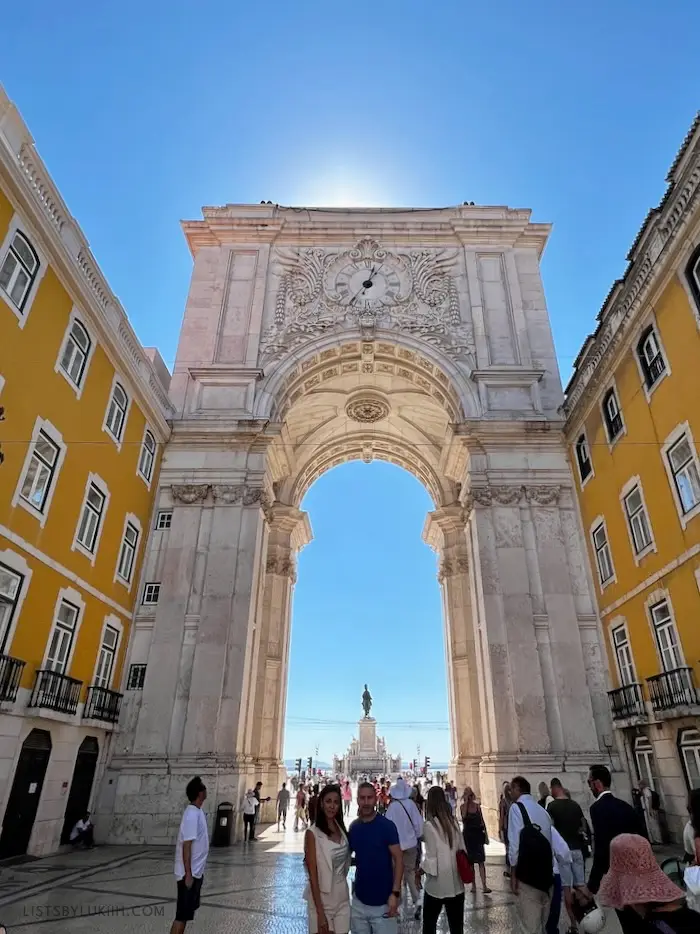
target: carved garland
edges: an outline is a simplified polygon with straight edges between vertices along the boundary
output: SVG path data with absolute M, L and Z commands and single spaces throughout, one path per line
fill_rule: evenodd
M 510 506 L 518 504 L 524 499 L 532 505 L 547 506 L 555 505 L 559 500 L 562 490 L 561 486 L 557 485 L 546 486 L 542 485 L 495 486 L 486 485 L 471 488 L 466 496 L 465 507 L 469 512 L 476 506 L 490 506 L 495 505 Z
M 173 501 L 187 505 L 207 502 L 210 492 L 214 503 L 226 505 L 241 504 L 245 506 L 260 505 L 263 509 L 267 509 L 269 505 L 269 500 L 265 491 L 260 487 L 255 487 L 244 484 L 235 485 L 210 484 L 175 484 L 170 487 Z

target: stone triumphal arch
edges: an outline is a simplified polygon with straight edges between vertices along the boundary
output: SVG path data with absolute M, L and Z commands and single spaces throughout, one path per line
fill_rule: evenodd
M 183 224 L 195 263 L 170 393 L 176 417 L 164 459 L 143 581 L 161 585 L 157 604 L 141 606 L 135 622 L 128 663 L 146 665 L 143 690 L 127 691 L 124 716 L 103 785 L 101 811 L 109 815 L 111 840 L 169 842 L 179 821 L 184 783 L 194 773 L 202 775 L 214 800 L 237 802 L 254 777 L 275 788 L 281 765 L 292 595 L 297 554 L 311 538 L 310 524 L 298 506 L 311 483 L 324 471 L 346 460 L 382 458 L 407 468 L 423 482 L 434 502 L 423 535 L 436 552 L 444 604 L 453 776 L 478 788 L 487 807 L 495 805 L 501 781 L 520 771 L 537 781 L 565 771 L 572 792 L 580 791 L 588 765 L 611 743 L 600 635 L 558 409 L 563 398 L 538 265 L 550 230 L 524 210 L 470 206 L 431 210 L 306 210 L 263 204 L 205 208 L 202 219 Z

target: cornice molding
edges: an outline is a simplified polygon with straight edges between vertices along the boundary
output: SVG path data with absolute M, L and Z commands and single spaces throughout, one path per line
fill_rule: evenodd
M 684 177 L 676 180 L 663 198 L 660 206 L 650 212 L 628 255 L 630 263 L 622 279 L 614 284 L 598 316 L 600 322 L 593 335 L 587 338 L 575 363 L 575 372 L 566 389 L 566 398 L 562 409 L 570 422 L 580 409 L 586 408 L 590 399 L 602 382 L 605 366 L 635 323 L 638 311 L 648 299 L 651 291 L 673 261 L 672 252 L 679 235 L 684 229 L 700 203 L 700 134 L 685 167 Z
M 34 145 L 34 141 L 18 110 L 0 86 L 0 166 L 8 173 L 17 196 L 22 198 L 22 212 L 32 214 L 25 219 L 36 227 L 47 248 L 54 271 L 62 278 L 69 276 L 72 287 L 66 286 L 76 304 L 98 327 L 104 346 L 114 365 L 127 375 L 148 419 L 163 440 L 168 434 L 167 421 L 173 413 L 173 408 L 151 362 L 133 330 L 125 310 L 110 288 L 93 255 L 84 234 L 68 209 Z

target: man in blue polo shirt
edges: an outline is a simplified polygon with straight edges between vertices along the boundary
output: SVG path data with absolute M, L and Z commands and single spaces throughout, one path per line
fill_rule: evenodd
M 376 812 L 377 801 L 375 787 L 368 782 L 362 782 L 358 789 L 358 817 L 351 825 L 348 832 L 350 849 L 354 854 L 356 870 L 352 901 L 351 928 L 353 934 L 395 934 L 398 930 L 398 913 L 403 872 L 403 861 L 396 824 Z

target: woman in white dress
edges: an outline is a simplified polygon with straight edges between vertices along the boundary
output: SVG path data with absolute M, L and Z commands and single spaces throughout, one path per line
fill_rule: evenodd
M 308 907 L 309 934 L 348 934 L 350 925 L 350 903 L 347 879 L 350 866 L 349 846 L 342 813 L 342 794 L 339 786 L 332 784 L 324 787 L 320 793 L 315 823 L 305 832 L 304 851 L 308 881 L 304 894 Z
M 442 788 L 435 786 L 428 790 L 423 838 L 425 849 L 420 874 L 424 876 L 423 934 L 435 934 L 438 920 L 444 906 L 451 934 L 462 934 L 464 923 L 464 886 L 457 867 L 457 851 L 465 849 L 464 838 Z

